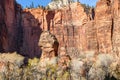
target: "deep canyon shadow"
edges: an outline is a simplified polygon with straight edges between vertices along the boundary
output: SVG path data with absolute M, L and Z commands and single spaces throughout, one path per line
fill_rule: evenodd
M 41 27 L 40 27 L 42 22 L 41 22 L 37 19 L 36 19 L 34 15 L 30 14 L 32 13 L 28 11 L 29 12 L 25 12 L 25 10 L 22 14 L 22 19 L 21 23 L 23 28 L 23 39 L 22 37 L 23 41 L 22 39 L 22 45 L 20 51 L 20 53 L 23 53 L 21 54 L 30 58 L 39 57 L 40 57 L 41 53 L 41 50 L 39 46 L 38 45 L 39 40 L 40 36 L 40 35 L 42 31 Z

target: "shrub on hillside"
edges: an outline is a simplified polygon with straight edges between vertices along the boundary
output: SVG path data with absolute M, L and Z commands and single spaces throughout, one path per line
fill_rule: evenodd
M 79 80 L 77 79 L 84 80 L 104 80 L 106 76 L 108 76 L 110 73 L 109 80 L 112 76 L 119 80 L 120 78 L 120 63 L 119 58 L 117 58 L 110 54 L 100 54 L 95 56 L 94 52 L 88 51 L 86 52 L 79 54 L 79 57 L 73 58 L 72 59 L 70 62 L 70 67 L 69 65 L 67 69 L 63 69 L 61 68 L 57 65 L 52 65 L 52 64 L 45 67 L 40 67 L 41 64 L 39 64 L 39 59 L 35 58 L 31 59 L 28 59 L 28 64 L 27 66 L 23 66 L 24 57 L 15 53 L 9 54 L 11 53 L 1 54 L 0 55 L 0 80 L 47 80 Z

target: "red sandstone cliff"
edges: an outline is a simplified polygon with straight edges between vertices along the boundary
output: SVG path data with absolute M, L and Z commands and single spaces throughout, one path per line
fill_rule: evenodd
M 29 10 L 27 10 L 23 11 L 21 15 L 22 15 L 22 20 L 21 20 L 23 31 L 23 39 L 22 48 L 21 46 L 20 51 L 23 55 L 31 57 L 36 56 L 40 56 L 41 51 L 40 50 L 38 46 L 38 42 L 40 37 L 40 35 L 42 31 L 41 27 L 42 21 L 42 17 L 43 19 L 42 14 L 43 10 L 39 9 L 32 9 L 34 10 L 31 9 Z M 37 14 L 35 15 L 32 14 Z
M 2 1 L 2 0 L 0 2 L 0 45 L 1 49 L 0 51 L 4 52 L 8 52 L 9 50 L 9 52 L 16 51 L 18 48 L 18 42 L 19 36 L 18 35 L 22 33 L 18 33 L 19 31 L 19 26 L 20 28 L 19 24 L 16 23 L 20 23 L 19 19 L 21 10 L 20 5 L 17 5 L 15 1 L 16 0 L 6 0 Z
M 113 51 L 119 55 L 120 57 L 120 24 L 119 26 L 120 22 L 120 1 L 119 0 L 115 0 L 113 6 L 113 28 L 112 33 L 113 33 L 112 37 L 113 47 Z
M 95 16 L 92 20 L 88 17 L 90 16 L 84 12 L 84 8 L 82 7 L 80 3 L 73 3 L 68 6 L 61 8 L 63 9 L 55 10 L 44 10 L 40 8 L 32 9 L 26 9 L 22 11 L 21 10 L 20 5 L 19 5 L 14 1 L 16 0 L 3 0 L 5 1 L 0 1 L 0 51 L 2 52 L 17 51 L 22 54 L 29 57 L 38 56 L 41 54 L 40 50 L 38 46 L 38 42 L 40 35 L 42 31 L 46 31 L 48 30 L 54 34 L 55 34 L 59 42 L 59 48 L 62 47 L 66 47 L 69 51 L 71 48 L 75 48 L 81 51 L 94 51 L 98 53 L 110 53 L 114 51 L 114 52 L 118 53 L 120 52 L 119 45 L 120 42 L 119 37 L 120 34 L 119 29 L 119 7 L 120 3 L 119 0 L 111 1 L 113 0 L 99 0 L 97 3 L 95 10 Z
M 100 0 L 102 1 L 98 1 L 97 4 L 95 11 L 95 15 L 96 13 L 95 18 L 95 26 L 97 29 L 97 37 L 99 48 L 99 52 L 108 53 L 112 51 L 112 40 L 111 42 L 112 38 L 112 32 L 111 34 L 112 30 L 112 23 L 113 25 L 112 20 L 112 10 L 111 1 L 109 0 Z

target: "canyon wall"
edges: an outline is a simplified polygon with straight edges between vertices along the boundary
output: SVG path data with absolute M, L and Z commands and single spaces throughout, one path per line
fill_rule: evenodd
M 26 11 L 22 11 L 22 14 L 21 14 L 22 15 L 21 18 L 23 19 L 21 20 L 21 25 L 23 30 L 23 38 L 22 37 L 23 40 L 21 44 L 22 44 L 21 48 L 20 48 L 20 53 L 22 53 L 25 56 L 33 57 L 33 56 L 40 56 L 41 52 L 40 48 L 38 47 L 38 41 L 39 41 L 40 35 L 42 31 L 41 24 L 42 23 L 41 18 L 42 18 L 42 14 L 41 14 L 43 10 L 41 10 L 39 9 L 39 10 L 34 10 L 34 12 L 32 12 L 33 10 L 31 9 L 29 11 L 26 10 Z M 41 12 L 39 15 L 32 15 L 36 13 L 39 13 L 38 11 L 40 10 Z M 39 19 L 36 18 L 39 17 Z
M 120 22 L 120 1 L 119 0 L 115 0 L 113 6 L 113 28 L 112 33 L 113 33 L 112 37 L 113 47 L 113 51 L 119 55 L 120 57 L 120 24 L 119 26 Z
M 20 25 L 19 26 L 20 20 L 20 14 L 21 10 L 20 5 L 16 5 L 16 4 L 15 0 L 3 0 L 5 1 L 0 1 L 0 47 L 1 47 L 0 51 L 3 52 L 10 52 L 17 51 L 17 50 L 19 46 L 19 44 L 20 36 L 18 36 L 22 33 L 18 33 L 22 31 L 19 31 Z
M 34 18 L 34 17 L 31 13 L 27 12 L 23 12 L 21 6 L 22 5 L 17 4 L 15 0 L 3 0 L 5 1 L 0 1 L 0 52 L 15 52 L 15 51 L 25 56 L 31 57 L 36 56 L 40 56 L 41 51 L 40 50 L 37 46 L 38 46 L 38 42 L 40 35 L 41 31 L 39 27 L 40 24 L 39 23 L 37 24 L 38 20 Z M 27 24 L 27 20 L 29 21 Z M 29 22 L 32 21 L 32 23 Z M 27 17 L 26 15 L 27 13 Z M 35 23 L 36 25 L 34 25 Z
M 112 18 L 112 8 L 111 1 L 109 0 L 99 0 L 97 3 L 97 5 L 95 11 L 95 24 L 97 36 L 98 44 L 99 48 L 99 52 L 106 53 L 108 53 L 112 51 L 112 29 L 113 25 L 112 20 L 113 16 Z
M 120 50 L 119 48 L 120 46 L 120 39 L 119 24 L 120 20 L 119 16 L 119 7 L 120 3 L 119 0 L 114 0 L 116 1 L 110 0 L 100 0 L 98 1 L 94 11 L 96 13 L 91 12 L 91 14 L 87 14 L 81 4 L 76 2 L 77 3 L 71 3 L 71 4 L 60 9 L 54 10 L 48 10 L 40 8 L 36 8 L 28 9 L 21 10 L 21 6 L 16 3 L 15 0 L 3 0 L 5 1 L 0 1 L 0 52 L 9 52 L 16 51 L 21 54 L 25 56 L 31 57 L 31 58 L 35 56 L 40 56 L 41 52 L 41 51 L 38 46 L 38 42 L 42 31 L 49 31 L 54 34 L 57 38 L 59 42 L 59 48 L 64 47 L 70 52 L 71 49 L 76 49 L 80 52 L 90 51 L 94 51 L 96 53 L 110 53 L 114 52 L 119 54 Z

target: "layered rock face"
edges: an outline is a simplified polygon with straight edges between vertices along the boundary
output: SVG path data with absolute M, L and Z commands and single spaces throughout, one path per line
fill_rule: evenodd
M 120 30 L 116 27 L 115 26 L 117 25 L 118 17 L 117 15 L 119 14 L 118 10 L 119 6 L 113 6 L 115 5 L 119 5 L 119 1 L 114 1 L 108 0 L 102 1 L 104 0 L 99 0 L 95 9 L 95 18 L 93 14 L 93 19 L 94 20 L 90 20 L 89 16 L 84 12 L 84 8 L 78 3 L 73 3 L 63 8 L 60 9 L 62 10 L 44 11 L 44 17 L 42 24 L 44 28 L 41 29 L 45 30 L 49 30 L 54 34 L 55 34 L 60 44 L 60 47 L 64 47 L 68 48 L 69 51 L 72 48 L 76 48 L 80 50 L 78 51 L 94 51 L 98 53 L 109 53 L 113 52 L 113 47 L 115 50 L 115 45 L 117 49 L 118 47 L 118 45 L 117 45 L 119 42 L 117 38 L 120 38 L 118 37 L 114 37 L 118 35 L 115 34 L 120 34 L 118 33 L 120 32 L 115 30 Z M 114 15 L 117 17 L 116 19 L 114 16 Z M 91 13 L 92 16 L 93 13 Z
M 72 48 L 73 47 L 79 48 L 81 46 L 83 50 L 83 48 L 85 43 L 81 43 L 85 38 L 85 29 L 83 26 L 81 30 L 81 27 L 83 25 L 89 20 L 85 12 L 84 13 L 84 8 L 78 3 L 72 3 L 74 4 L 70 4 L 70 5 L 65 7 L 61 10 L 55 10 L 54 15 L 53 13 L 54 17 L 50 19 L 50 26 L 49 24 L 50 29 L 49 30 L 54 34 L 55 34 L 58 39 L 58 40 L 60 43 L 60 47 Z M 82 35 L 80 33 L 81 31 Z
M 112 40 L 111 42 L 112 38 L 112 32 L 111 34 L 113 25 L 112 20 L 112 10 L 111 1 L 109 0 L 101 0 L 99 1 L 98 1 L 95 11 L 95 27 L 98 29 L 96 29 L 98 44 L 99 48 L 99 52 L 108 53 L 112 51 Z
M 17 4 L 15 0 L 3 0 L 5 1 L 0 1 L 0 52 L 11 52 L 16 51 L 21 54 L 25 56 L 31 57 L 36 56 L 40 56 L 41 51 L 40 50 L 38 46 L 39 37 L 41 32 L 42 32 L 40 27 L 41 23 L 41 22 L 36 19 L 35 16 L 33 16 L 30 12 L 26 11 L 27 12 L 22 11 L 21 6 L 18 4 Z
M 95 17 L 95 23 L 97 30 L 97 37 L 99 45 L 99 52 L 110 53 L 110 52 L 114 52 L 118 54 L 118 55 L 120 54 L 119 43 L 120 42 L 119 39 L 119 34 L 120 36 L 119 29 L 119 11 L 120 1 L 118 0 L 101 0 L 99 1 L 98 1 L 95 13 L 96 14 Z
M 0 52 L 9 52 L 16 51 L 24 55 L 29 57 L 40 56 L 41 52 L 41 51 L 38 45 L 39 39 L 42 31 L 49 31 L 54 34 L 58 40 L 59 44 L 59 52 L 60 54 L 60 49 L 61 47 L 65 47 L 67 51 L 67 53 L 73 54 L 74 56 L 74 52 L 71 51 L 74 50 L 81 52 L 89 51 L 93 51 L 97 53 L 110 53 L 114 51 L 115 53 L 119 53 L 119 25 L 119 0 L 114 0 L 116 1 L 110 0 L 100 0 L 98 1 L 95 9 L 95 13 L 91 13 L 90 16 L 84 10 L 80 3 L 70 3 L 69 5 L 59 8 L 61 9 L 50 10 L 39 8 L 25 9 L 21 12 L 21 7 L 14 1 L 16 0 L 3 0 L 5 1 L 0 1 Z
M 119 10 L 120 5 L 120 1 L 119 0 L 115 0 L 113 6 L 113 24 L 114 22 L 113 27 L 114 25 L 113 30 L 113 35 L 111 36 L 113 36 L 112 40 L 113 44 L 113 51 L 119 55 L 120 57 L 120 24 L 119 26 L 120 20 L 120 8 Z
M 30 55 L 31 53 L 31 56 L 36 55 L 40 53 L 40 50 L 39 50 L 37 45 L 39 38 L 40 33 L 41 35 L 41 31 L 48 31 L 48 30 L 56 36 L 60 44 L 60 47 L 67 47 L 65 48 L 74 47 L 79 48 L 81 45 L 81 50 L 83 50 L 87 49 L 87 48 L 83 46 L 86 46 L 85 43 L 82 42 L 87 39 L 84 37 L 85 33 L 85 28 L 84 26 L 81 30 L 81 26 L 85 24 L 89 20 L 85 12 L 84 13 L 84 8 L 78 3 L 74 3 L 69 6 L 67 6 L 60 10 L 55 10 L 51 11 L 47 10 L 44 10 L 40 8 L 36 9 L 25 9 L 22 13 L 22 25 L 24 34 L 23 39 L 23 47 L 21 49 L 23 54 L 24 52 L 26 55 Z M 35 33 L 33 33 L 34 36 L 31 35 L 33 30 L 34 30 Z M 30 51 L 33 50 L 35 48 L 37 48 L 34 52 Z M 82 34 L 78 33 L 81 32 Z M 36 27 L 36 31 L 35 29 Z M 80 41 L 80 45 L 79 43 Z M 35 47 L 36 45 L 37 47 Z M 84 49 L 82 48 L 84 47 Z M 74 14 L 76 15 L 73 15 Z

